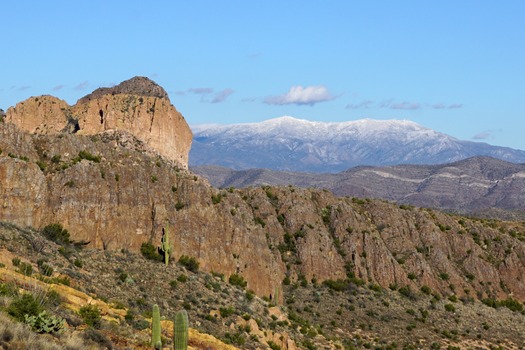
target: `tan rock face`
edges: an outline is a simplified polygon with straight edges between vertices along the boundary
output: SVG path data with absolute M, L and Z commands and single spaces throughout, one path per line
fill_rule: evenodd
M 76 105 L 70 107 L 66 102 L 51 96 L 32 97 L 8 109 L 6 117 L 6 122 L 14 124 L 19 128 L 30 133 L 41 134 L 56 134 L 62 132 L 78 133 L 85 135 L 92 135 L 111 130 L 127 131 L 136 137 L 161 155 L 174 162 L 183 168 L 187 168 L 188 156 L 192 141 L 192 133 L 184 118 L 171 104 L 166 92 L 159 86 L 147 78 L 141 77 L 135 77 L 111 88 L 100 88 L 79 100 Z
M 72 113 L 79 122 L 79 134 L 90 135 L 100 133 L 107 130 L 121 130 L 129 132 L 165 157 L 187 167 L 188 161 L 188 156 L 192 140 L 192 133 L 182 115 L 172 106 L 167 98 L 163 98 L 125 94 L 105 94 L 96 99 L 86 100 L 86 102 L 79 101 L 72 109 Z
M 32 97 L 8 109 L 6 115 L 6 122 L 12 123 L 16 125 L 21 129 L 30 133 L 47 134 L 53 134 L 61 132 L 66 126 L 68 122 L 68 113 L 69 105 L 64 101 L 52 96 L 45 96 Z

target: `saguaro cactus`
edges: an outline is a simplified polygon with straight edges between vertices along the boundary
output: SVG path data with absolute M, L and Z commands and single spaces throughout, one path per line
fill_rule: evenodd
M 182 310 L 177 312 L 175 316 L 174 325 L 174 350 L 186 350 L 188 343 L 188 316 L 186 310 Z
M 160 250 L 163 252 L 165 265 L 169 265 L 169 259 L 172 249 L 169 238 L 168 228 L 166 226 L 166 229 L 163 228 L 163 234 L 161 240 L 161 245 Z
M 160 313 L 159 306 L 156 304 L 153 305 L 152 316 L 152 344 L 153 348 L 158 350 L 162 349 L 161 334 Z

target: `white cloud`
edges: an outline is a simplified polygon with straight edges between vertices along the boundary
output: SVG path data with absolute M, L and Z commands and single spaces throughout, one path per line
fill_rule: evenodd
M 265 99 L 264 103 L 272 105 L 284 105 L 289 104 L 304 105 L 308 105 L 312 106 L 317 103 L 329 101 L 334 99 L 335 97 L 331 95 L 325 86 L 320 85 L 318 86 L 310 86 L 306 87 L 298 86 L 292 86 L 288 92 L 284 94 L 276 96 L 270 96 Z

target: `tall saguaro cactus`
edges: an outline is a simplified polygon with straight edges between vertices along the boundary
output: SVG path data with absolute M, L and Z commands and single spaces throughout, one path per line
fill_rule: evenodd
M 174 325 L 174 350 L 186 350 L 188 343 L 188 316 L 186 310 L 182 310 L 177 312 L 175 316 Z
M 154 349 L 158 350 L 162 349 L 161 334 L 160 313 L 159 306 L 156 304 L 153 305 L 152 316 L 152 345 Z
M 169 258 L 172 251 L 172 249 L 169 238 L 168 227 L 164 228 L 166 229 L 163 228 L 163 234 L 161 240 L 161 245 L 160 250 L 163 252 L 164 256 L 164 260 L 166 267 L 169 263 Z

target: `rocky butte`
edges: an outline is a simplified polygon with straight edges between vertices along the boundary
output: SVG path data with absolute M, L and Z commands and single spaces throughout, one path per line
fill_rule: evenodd
M 183 168 L 187 168 L 188 156 L 192 141 L 192 133 L 184 118 L 171 103 L 164 89 L 151 80 L 145 77 L 135 77 L 116 86 L 108 88 L 100 88 L 79 100 L 74 106 L 70 106 L 64 101 L 52 96 L 32 97 L 7 110 L 6 121 L 15 125 L 22 130 L 34 134 L 57 134 L 65 132 L 74 133 L 81 135 L 93 135 L 102 133 L 106 131 L 126 131 L 140 140 L 164 157 L 174 162 Z
M 215 189 L 208 182 L 186 170 L 192 134 L 183 118 L 170 103 L 164 91 L 147 78 L 134 78 L 113 88 L 100 89 L 81 99 L 73 106 L 51 96 L 33 97 L 8 110 L 5 122 L 0 123 L 0 221 L 38 229 L 52 223 L 59 223 L 69 230 L 73 240 L 89 242 L 90 247 L 108 250 L 139 250 L 142 243 L 149 241 L 159 246 L 162 228 L 168 226 L 174 245 L 173 255 L 176 260 L 183 254 L 197 258 L 202 270 L 219 272 L 226 275 L 239 274 L 248 282 L 247 288 L 267 297 L 277 290 L 282 303 L 284 281 L 292 282 L 354 279 L 388 288 L 407 287 L 414 291 L 426 286 L 443 295 L 504 299 L 510 295 L 522 302 L 525 298 L 525 227 L 523 223 L 501 222 L 463 218 L 430 210 L 397 205 L 379 200 L 364 200 L 350 197 L 338 198 L 328 191 L 287 187 L 262 187 L 243 189 Z

